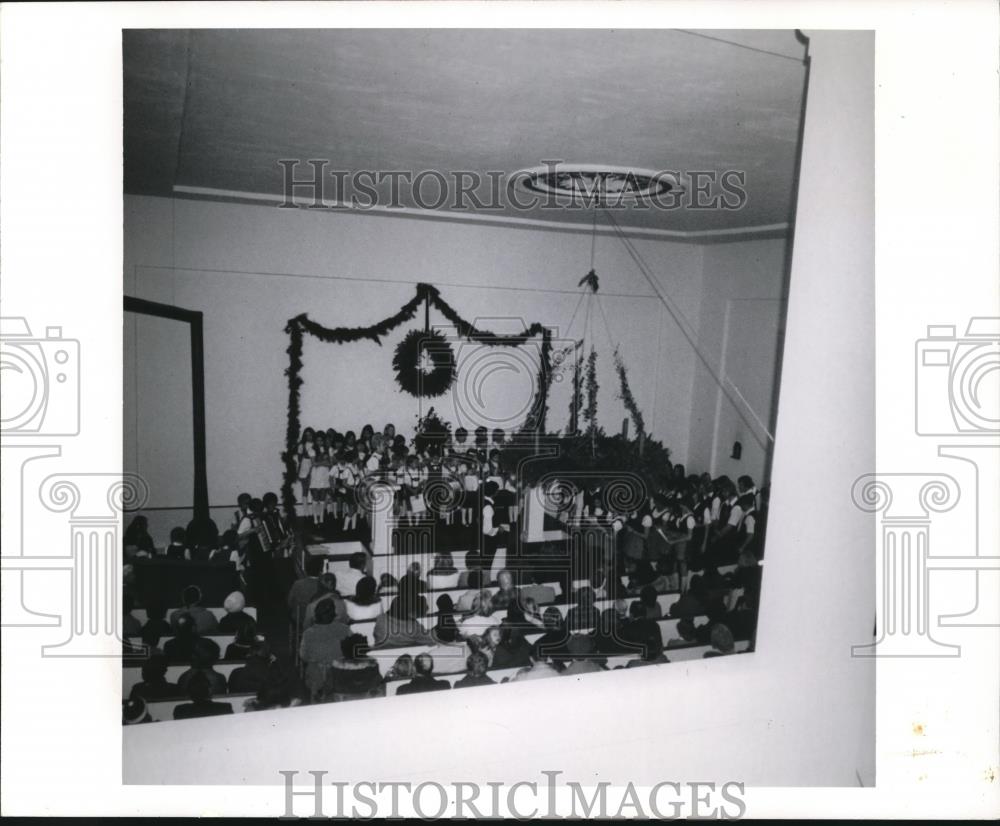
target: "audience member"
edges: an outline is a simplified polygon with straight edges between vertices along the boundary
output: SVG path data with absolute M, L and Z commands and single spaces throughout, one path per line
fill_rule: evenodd
M 732 633 L 728 627 L 721 623 L 715 623 L 712 627 L 710 633 L 710 643 L 713 649 L 703 654 L 704 658 L 718 657 L 735 653 L 735 645 Z
M 123 701 L 122 705 L 123 711 L 123 725 L 133 725 L 154 722 L 148 711 L 147 705 L 142 697 L 134 697 Z
M 319 603 L 326 601 L 332 603 L 335 609 L 337 621 L 347 624 L 349 617 L 347 612 L 346 605 L 337 588 L 337 576 L 331 572 L 326 572 L 321 575 L 318 582 L 319 586 L 315 597 L 305 608 L 303 614 L 303 627 L 308 628 L 313 624 L 315 611 Z
M 212 612 L 201 606 L 202 592 L 197 586 L 192 585 L 185 588 L 182 593 L 182 608 L 174 610 L 170 616 L 170 623 L 176 634 L 178 626 L 178 619 L 183 614 L 187 614 L 194 622 L 198 633 L 202 635 L 209 635 L 218 630 L 218 621 Z
M 244 595 L 238 590 L 228 595 L 222 604 L 226 613 L 218 623 L 218 630 L 227 633 L 234 633 L 243 628 L 247 629 L 252 633 L 256 628 L 256 621 L 244 610 L 246 603 Z
M 562 674 L 572 676 L 602 671 L 606 670 L 606 659 L 598 656 L 593 636 L 578 634 L 570 637 L 567 646 L 568 655 L 571 659 L 568 665 L 563 669 Z
M 187 544 L 185 529 L 181 527 L 176 527 L 171 530 L 170 541 L 165 550 L 165 555 L 168 559 L 189 561 L 191 558 L 191 554 Z
M 383 613 L 381 600 L 377 595 L 377 586 L 375 580 L 371 577 L 366 575 L 358 579 L 353 595 L 345 598 L 345 605 L 348 617 L 352 621 L 362 621 L 375 619 Z
M 144 663 L 141 669 L 142 681 L 133 686 L 129 696 L 130 699 L 140 698 L 149 701 L 157 700 L 181 696 L 183 692 L 177 684 L 168 682 L 166 678 L 168 665 L 166 659 L 162 657 L 153 657 Z
M 401 592 L 391 601 L 389 611 L 376 618 L 373 634 L 376 648 L 402 647 L 433 644 L 434 640 L 416 618 L 419 608 L 419 601 L 415 606 L 411 600 Z
M 341 657 L 335 658 L 329 671 L 328 695 L 334 702 L 375 696 L 384 694 L 383 682 L 377 661 L 368 655 L 369 648 L 366 638 L 360 634 L 351 634 L 341 642 Z
M 332 600 L 324 599 L 319 602 L 315 609 L 315 623 L 303 632 L 299 651 L 300 659 L 305 665 L 304 680 L 313 700 L 319 698 L 326 682 L 328 669 L 334 659 L 342 655 L 342 643 L 350 634 L 348 626 L 338 620 L 336 607 Z
M 415 675 L 411 681 L 397 689 L 397 694 L 403 695 L 451 689 L 451 685 L 446 681 L 433 679 L 434 662 L 430 655 L 422 653 L 415 658 L 414 663 Z
M 213 693 L 226 693 L 227 685 L 225 676 L 214 670 L 214 664 L 219 660 L 219 647 L 211 640 L 201 638 L 194 641 L 190 662 L 190 668 L 178 677 L 178 685 L 181 691 L 187 691 L 189 682 L 197 675 L 202 675 L 209 680 Z
M 345 595 L 351 595 L 355 594 L 358 583 L 361 579 L 367 576 L 366 569 L 368 562 L 368 555 L 363 551 L 352 553 L 349 559 L 349 568 L 345 571 L 341 571 L 338 577 L 338 587 L 341 593 Z
M 233 713 L 232 706 L 228 703 L 213 702 L 213 685 L 208 677 L 201 673 L 197 673 L 191 679 L 187 687 L 187 691 L 191 702 L 186 704 L 181 704 L 175 707 L 173 714 L 174 719 L 177 720 L 229 714 Z
M 494 680 L 488 676 L 487 672 L 489 663 L 485 655 L 480 652 L 474 652 L 466 658 L 466 675 L 458 680 L 454 684 L 454 688 L 461 688 L 495 684 Z
M 123 595 L 123 617 L 122 632 L 124 637 L 135 637 L 140 635 L 142 631 L 142 623 L 135 617 L 131 613 L 134 607 L 134 602 L 133 597 L 128 592 Z
M 258 637 L 253 640 L 249 653 L 245 659 L 245 664 L 233 670 L 228 678 L 228 689 L 230 693 L 238 693 L 255 692 L 267 682 L 271 671 L 275 666 L 275 659 L 271 653 L 269 643 L 262 637 Z
M 249 656 L 257 638 L 255 627 L 243 625 L 239 627 L 235 633 L 233 642 L 228 645 L 224 653 L 224 659 L 228 661 L 235 660 L 246 660 Z
M 491 668 L 497 670 L 518 667 L 531 667 L 531 645 L 524 638 L 522 627 L 505 623 L 500 627 L 501 637 L 493 656 Z
M 141 629 L 141 635 L 144 636 L 148 633 L 155 633 L 158 638 L 171 635 L 173 630 L 170 624 L 166 619 L 166 607 L 158 602 L 152 602 L 147 604 L 146 610 L 147 618 Z

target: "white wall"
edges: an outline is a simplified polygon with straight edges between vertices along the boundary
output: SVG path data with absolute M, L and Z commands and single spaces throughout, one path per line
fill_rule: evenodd
M 590 266 L 590 232 L 570 233 L 376 216 L 279 209 L 275 207 L 129 196 L 125 204 L 125 287 L 127 294 L 204 312 L 209 495 L 213 505 L 231 504 L 241 490 L 278 490 L 286 415 L 287 319 L 304 312 L 325 326 L 366 326 L 391 314 L 413 295 L 416 281 L 432 282 L 459 313 L 469 320 L 510 316 L 567 329 L 578 303 L 577 283 Z M 688 448 L 693 353 L 618 240 L 605 235 L 597 239 L 595 264 L 601 279 L 601 297 L 611 334 L 629 366 L 632 389 L 651 431 L 684 462 Z M 423 311 L 379 345 L 369 342 L 340 346 L 323 344 L 307 336 L 304 353 L 303 423 L 346 429 L 393 421 L 400 430 L 413 431 L 418 401 L 397 391 L 390 366 L 394 348 L 404 333 L 423 324 Z M 126 417 L 126 468 L 151 478 L 150 507 L 177 507 L 189 503 L 189 480 L 173 488 L 152 465 L 164 446 L 189 445 L 190 419 L 160 417 L 154 401 L 160 394 L 127 391 L 139 410 Z M 700 311 L 703 249 L 695 245 L 644 240 L 635 242 L 683 313 L 696 322 Z M 608 333 L 600 313 L 594 309 L 591 329 L 599 354 L 599 418 L 609 432 L 617 432 L 626 413 L 619 398 Z M 485 407 L 516 411 L 529 396 L 524 374 L 505 372 L 485 381 Z M 567 426 L 571 376 L 553 385 L 548 424 L 551 430 Z M 149 340 L 131 369 L 159 371 L 179 356 L 173 348 L 153 352 Z M 456 425 L 461 415 L 451 397 L 433 402 Z M 520 321 L 485 320 L 484 325 L 499 331 L 518 331 Z M 583 335 L 583 307 L 569 332 L 573 339 Z M 496 356 L 508 363 L 527 354 L 500 349 Z M 137 442 L 135 422 L 156 421 Z M 470 394 L 461 374 L 458 386 L 468 411 Z M 432 324 L 446 321 L 432 312 Z M 127 388 L 137 380 L 126 373 Z
M 693 384 L 689 460 L 693 469 L 707 469 L 715 476 L 725 473 L 734 479 L 747 473 L 760 483 L 767 478 L 777 400 L 775 395 L 780 343 L 786 308 L 787 242 L 783 239 L 718 244 L 705 247 L 703 255 L 703 288 L 699 326 L 699 345 L 711 369 L 698 360 Z M 741 460 L 730 458 L 734 441 L 742 444 Z

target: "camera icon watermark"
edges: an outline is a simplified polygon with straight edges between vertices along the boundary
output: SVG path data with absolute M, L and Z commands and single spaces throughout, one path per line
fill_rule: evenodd
M 955 325 L 930 325 L 926 336 L 915 344 L 915 435 L 942 437 L 936 451 L 939 457 L 961 461 L 971 473 L 971 496 L 963 496 L 957 480 L 948 473 L 884 473 L 866 475 L 857 480 L 851 494 L 856 507 L 881 514 L 882 525 L 877 581 L 882 611 L 877 642 L 853 647 L 854 657 L 925 657 L 960 656 L 960 646 L 938 642 L 932 635 L 933 628 L 998 626 L 996 588 L 986 587 L 1000 572 L 1000 556 L 996 555 L 996 492 L 1000 484 L 1000 317 L 974 317 L 969 321 L 964 337 L 957 336 Z M 964 613 L 931 615 L 930 596 L 935 571 L 962 571 L 974 575 L 975 604 Z M 950 554 L 931 553 L 932 513 L 943 514 L 959 504 L 960 496 L 973 522 L 973 538 Z
M 80 433 L 80 349 L 78 340 L 63 338 L 61 327 L 45 327 L 45 337 L 34 337 L 26 320 L 21 317 L 2 317 L 0 321 L 0 368 L 3 380 L 3 410 L 0 416 L 3 436 L 72 436 Z
M 931 436 L 978 435 L 996 435 L 1000 426 L 1000 318 L 975 317 L 970 319 L 964 337 L 957 337 L 955 325 L 930 325 L 927 330 L 927 337 L 916 342 L 915 377 L 916 434 Z

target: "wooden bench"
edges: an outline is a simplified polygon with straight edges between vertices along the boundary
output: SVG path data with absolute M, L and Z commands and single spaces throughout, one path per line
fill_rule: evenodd
M 136 684 L 142 681 L 141 666 L 126 666 L 122 668 L 123 676 L 123 697 L 127 698 Z M 222 675 L 227 680 L 234 670 L 245 665 L 245 661 L 219 661 L 213 665 L 214 670 Z M 186 664 L 172 664 L 167 666 L 166 681 L 172 683 L 176 683 L 182 674 L 191 668 Z
M 174 709 L 178 706 L 189 703 L 191 699 L 185 698 L 172 699 L 147 702 L 147 711 L 154 722 L 172 721 Z M 235 694 L 220 695 L 213 698 L 213 702 L 228 703 L 232 708 L 234 713 L 241 713 L 245 712 L 244 705 L 246 701 L 255 697 L 256 693 L 239 693 Z

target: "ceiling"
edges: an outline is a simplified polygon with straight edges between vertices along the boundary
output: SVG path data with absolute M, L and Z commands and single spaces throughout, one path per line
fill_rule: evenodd
M 615 214 L 620 224 L 646 231 L 686 234 L 723 233 L 788 224 L 793 212 L 793 186 L 805 74 L 805 48 L 792 31 L 749 31 L 473 29 L 231 30 L 131 30 L 124 33 L 124 152 L 126 193 L 162 195 L 201 192 L 204 197 L 281 196 L 284 177 L 278 159 L 329 159 L 327 170 L 437 170 L 451 180 L 456 170 L 511 173 L 552 160 L 658 170 L 745 171 L 746 204 L 740 209 L 625 209 Z M 508 204 L 488 216 L 590 225 L 594 217 L 590 209 L 515 209 Z M 399 206 L 410 211 L 416 204 L 403 186 Z M 437 183 L 431 178 L 422 192 L 434 202 Z M 330 177 L 325 196 L 331 202 L 337 195 Z M 486 186 L 476 192 L 481 202 L 490 202 Z M 303 162 L 296 174 L 301 178 L 311 171 Z

